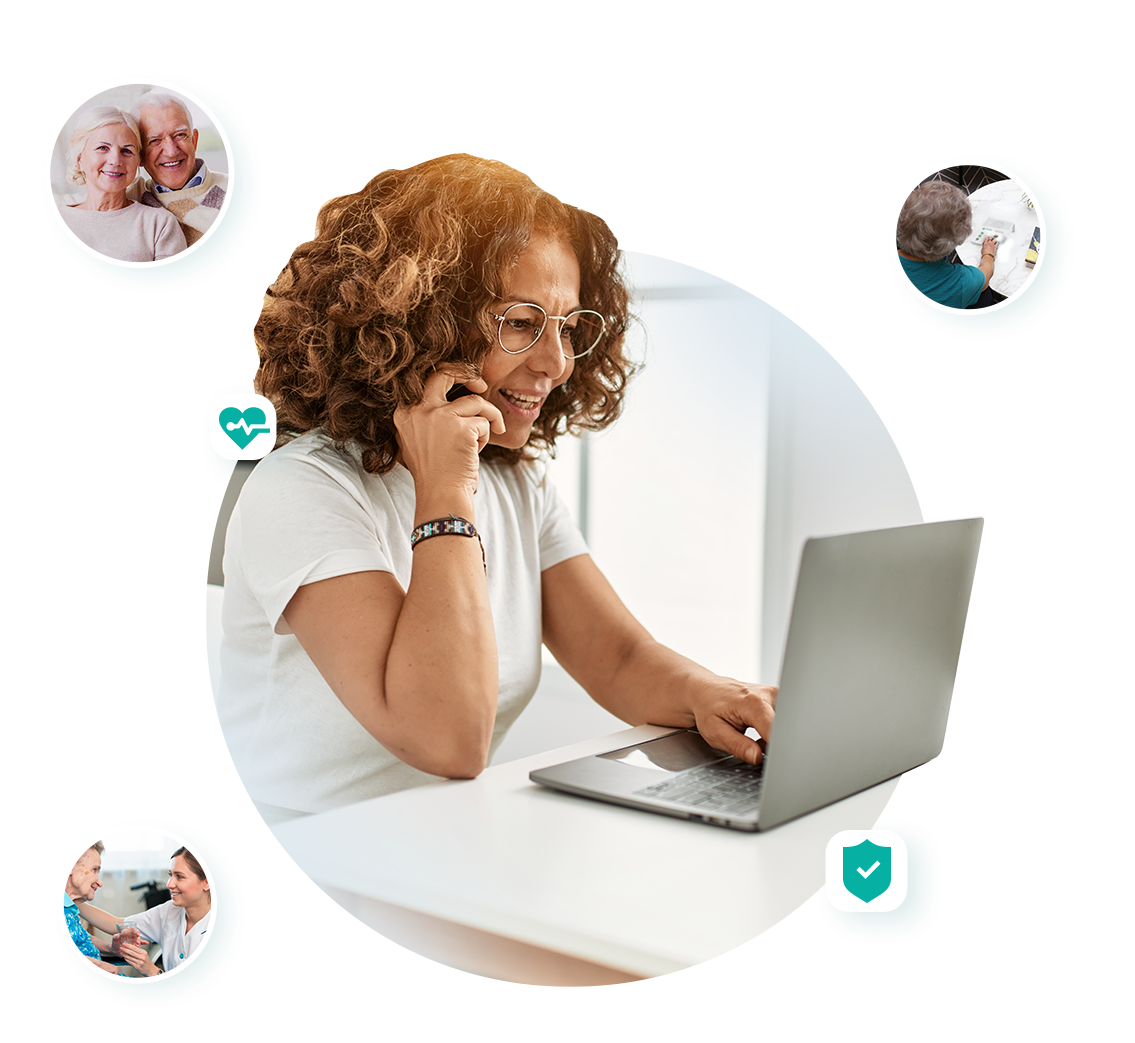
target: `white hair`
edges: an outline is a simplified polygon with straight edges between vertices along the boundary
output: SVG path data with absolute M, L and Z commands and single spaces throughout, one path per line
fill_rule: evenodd
M 124 125 L 132 132 L 138 145 L 140 157 L 142 142 L 138 123 L 133 115 L 113 106 L 99 106 L 87 110 L 79 116 L 70 138 L 68 157 L 68 174 L 71 181 L 80 184 L 85 183 L 85 178 L 79 166 L 79 158 L 91 134 L 101 127 L 118 124 Z
M 141 110 L 148 107 L 159 108 L 176 107 L 184 114 L 189 131 L 194 129 L 192 116 L 187 105 L 183 100 L 172 94 L 158 91 L 149 91 L 136 101 L 131 110 L 132 115 L 141 124 Z

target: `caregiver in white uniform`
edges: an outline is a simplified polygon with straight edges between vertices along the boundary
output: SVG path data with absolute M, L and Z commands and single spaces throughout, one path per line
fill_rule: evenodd
M 159 969 L 150 959 L 146 947 L 119 942 L 118 950 L 126 961 L 143 975 L 150 976 L 179 969 L 201 945 L 210 926 L 211 912 L 210 886 L 200 862 L 182 846 L 171 857 L 169 888 L 171 900 L 137 915 L 128 917 L 125 922 L 139 930 L 144 937 L 161 943 L 163 968 Z

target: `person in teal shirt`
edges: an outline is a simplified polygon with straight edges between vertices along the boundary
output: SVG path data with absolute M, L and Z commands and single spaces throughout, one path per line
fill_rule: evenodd
M 69 932 L 73 942 L 85 956 L 97 960 L 101 960 L 101 956 L 89 933 L 83 928 L 77 907 L 69 894 L 65 890 L 64 899 L 64 913 Z
M 935 180 L 924 183 L 911 193 L 900 212 L 897 234 L 899 260 L 906 275 L 918 290 L 929 298 L 948 307 L 963 309 L 993 303 L 987 291 L 993 272 L 997 241 L 988 237 L 983 242 L 981 259 L 977 267 L 950 263 L 947 256 L 972 232 L 972 210 L 968 199 L 960 189 L 946 182 Z
M 91 902 L 101 885 L 101 857 L 104 847 L 100 840 L 87 849 L 76 863 L 65 884 L 64 914 L 70 935 L 77 948 L 99 969 L 112 974 L 119 974 L 118 968 L 103 962 L 101 954 L 90 935 L 81 924 L 77 903 Z

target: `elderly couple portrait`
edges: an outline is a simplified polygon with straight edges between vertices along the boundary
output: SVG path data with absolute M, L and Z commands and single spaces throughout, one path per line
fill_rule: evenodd
M 181 253 L 201 239 L 219 217 L 228 192 L 227 160 L 217 130 L 208 127 L 203 136 L 186 99 L 162 90 L 134 84 L 99 95 L 70 121 L 57 143 L 52 181 L 57 205 L 67 227 L 81 241 L 99 253 L 120 261 L 139 263 L 159 261 Z
M 209 882 L 199 860 L 182 845 L 170 857 L 167 887 L 170 898 L 140 911 L 125 911 L 125 907 L 140 900 L 113 895 L 120 912 L 114 913 L 92 905 L 97 893 L 103 886 L 102 858 L 106 848 L 102 841 L 96 841 L 79 857 L 65 883 L 64 914 L 70 937 L 83 956 L 100 971 L 123 977 L 152 977 L 177 970 L 201 947 L 210 927 L 212 902 Z

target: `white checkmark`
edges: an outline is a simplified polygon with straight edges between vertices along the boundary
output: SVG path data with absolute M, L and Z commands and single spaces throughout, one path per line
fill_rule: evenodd
M 880 864 L 877 860 L 873 865 L 866 871 L 861 868 L 857 867 L 857 872 L 865 879 L 871 875 Z

